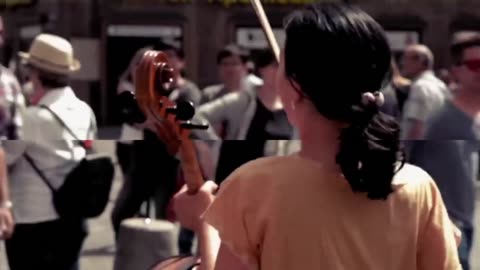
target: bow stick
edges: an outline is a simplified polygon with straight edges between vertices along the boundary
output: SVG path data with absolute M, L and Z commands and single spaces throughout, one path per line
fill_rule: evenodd
M 280 60 L 280 48 L 274 34 L 271 26 L 267 17 L 264 9 L 262 3 L 258 0 L 251 0 L 251 3 L 260 21 L 263 30 L 266 36 L 268 43 L 272 50 L 274 54 L 277 61 L 278 63 Z

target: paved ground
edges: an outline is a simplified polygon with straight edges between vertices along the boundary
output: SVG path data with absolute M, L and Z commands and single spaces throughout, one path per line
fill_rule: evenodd
M 81 265 L 81 270 L 109 270 L 113 269 L 113 262 L 114 254 L 110 251 L 113 247 L 113 235 L 110 224 L 109 218 L 113 203 L 121 184 L 121 175 L 117 174 L 109 205 L 106 211 L 101 217 L 90 222 L 90 234 L 85 244 L 84 250 L 82 254 Z M 479 231 L 476 235 L 475 247 L 472 253 L 472 260 L 473 266 L 472 270 L 480 270 L 480 248 L 480 186 L 478 190 L 477 204 L 476 227 Z M 0 242 L 0 270 L 8 270 L 3 252 L 3 246 Z M 103 141 L 98 144 L 108 152 L 113 153 L 114 147 L 113 142 Z M 474 253 L 478 256 L 473 256 Z

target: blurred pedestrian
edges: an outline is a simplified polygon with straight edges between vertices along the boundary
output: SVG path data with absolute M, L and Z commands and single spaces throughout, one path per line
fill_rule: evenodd
M 170 66 L 173 68 L 173 81 L 171 85 L 172 88 L 169 97 L 169 99 L 175 102 L 184 101 L 188 102 L 192 102 L 195 106 L 200 105 L 201 99 L 201 92 L 196 84 L 182 75 L 185 73 L 185 65 L 186 65 L 184 52 L 180 45 L 172 41 L 168 40 L 162 41 L 153 48 L 156 50 L 163 51 L 167 55 Z
M 250 58 L 248 51 L 239 46 L 231 44 L 223 48 L 217 55 L 217 62 L 220 81 L 220 84 L 209 86 L 202 90 L 202 99 L 201 104 L 207 103 L 223 96 L 229 93 L 251 89 L 258 85 L 255 79 L 252 80 L 252 76 L 249 76 L 249 69 L 248 65 Z
M 21 137 L 23 122 L 21 116 L 25 109 L 25 101 L 20 84 L 14 74 L 8 69 L 0 64 L 0 140 L 13 140 L 18 139 Z M 0 14 L 0 49 L 5 45 L 5 33 L 3 19 Z
M 28 107 L 23 115 L 24 129 L 22 140 L 3 141 L 10 170 L 9 175 L 11 196 L 14 206 L 13 211 L 16 222 L 15 230 L 11 238 L 5 242 L 10 270 L 37 269 L 65 270 L 79 269 L 79 258 L 83 243 L 87 235 L 86 221 L 80 218 L 70 218 L 58 215 L 53 198 L 55 190 L 62 186 L 67 176 L 86 155 L 89 149 L 88 142 L 96 138 L 97 129 L 95 116 L 91 107 L 77 97 L 70 85 L 71 75 L 80 69 L 81 65 L 75 57 L 71 43 L 61 37 L 49 34 L 40 34 L 34 40 L 28 53 L 22 52 L 20 56 L 28 67 L 30 77 L 34 86 L 34 91 L 30 101 L 32 106 Z
M 426 133 L 425 140 L 416 142 L 412 149 L 411 162 L 425 169 L 436 181 L 446 205 L 450 217 L 462 232 L 462 240 L 459 250 L 459 256 L 464 270 L 470 270 L 469 258 L 473 244 L 475 202 L 476 198 L 475 191 L 475 182 L 478 181 L 480 141 L 480 124 L 477 120 L 480 116 L 480 35 L 454 42 L 451 48 L 451 53 L 453 61 L 451 69 L 458 82 L 458 88 L 452 100 L 445 103 L 439 112 L 433 119 Z
M 412 81 L 408 96 L 404 106 L 401 125 L 402 127 L 402 134 L 401 138 L 404 140 L 419 140 L 424 138 L 426 128 L 431 117 L 442 107 L 444 103 L 449 97 L 450 93 L 445 83 L 436 77 L 433 71 L 434 63 L 434 56 L 430 49 L 424 45 L 417 44 L 407 47 L 402 58 L 402 71 L 403 75 Z
M 10 238 L 13 233 L 14 227 L 14 223 L 12 211 L 13 204 L 10 199 L 10 195 L 8 181 L 5 153 L 0 142 L 0 240 L 5 240 Z

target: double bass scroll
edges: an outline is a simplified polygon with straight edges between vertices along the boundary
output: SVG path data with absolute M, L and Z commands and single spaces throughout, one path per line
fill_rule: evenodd
M 190 138 L 191 129 L 208 129 L 208 125 L 202 124 L 196 124 L 191 121 L 195 113 L 194 105 L 190 102 L 180 102 L 176 103 L 169 99 L 173 77 L 173 70 L 170 66 L 167 57 L 163 52 L 150 50 L 145 52 L 138 66 L 135 81 L 135 96 L 138 104 L 141 110 L 146 117 L 148 122 L 153 126 L 159 138 L 166 144 L 167 148 L 172 155 L 178 155 L 181 161 L 180 165 L 185 177 L 186 184 L 190 193 L 195 194 L 204 182 L 203 177 L 197 157 L 195 145 Z
M 171 69 L 168 64 L 166 56 L 162 52 L 148 51 L 144 55 L 137 70 L 136 83 L 136 94 L 139 105 L 148 119 L 154 121 L 159 137 L 169 146 L 171 153 L 179 153 L 181 157 L 181 166 L 184 173 L 186 183 L 189 193 L 195 194 L 204 182 L 193 143 L 189 138 L 189 129 L 194 128 L 208 129 L 207 125 L 196 125 L 190 122 L 193 106 L 189 107 L 188 104 L 176 104 L 168 99 L 168 89 L 171 82 Z M 264 10 L 260 0 L 251 0 L 252 5 L 259 19 L 269 44 L 278 62 L 280 61 L 280 48 Z M 198 264 L 198 258 L 193 257 L 189 257 L 186 266 L 182 260 L 179 261 L 175 259 L 164 261 L 151 268 L 157 270 L 175 269 L 176 270 L 188 268 L 193 270 Z
M 173 70 L 169 64 L 166 54 L 159 51 L 149 50 L 143 54 L 136 71 L 134 93 L 127 91 L 122 93 L 120 98 L 126 106 L 125 110 L 129 111 L 134 117 L 133 122 L 154 132 L 166 146 L 169 154 L 180 159 L 180 167 L 183 172 L 188 191 L 194 195 L 204 183 L 203 175 L 197 159 L 196 147 L 190 137 L 191 129 L 208 129 L 208 125 L 193 123 L 191 120 L 195 114 L 195 108 L 191 102 L 173 102 L 170 98 L 173 80 Z M 191 257 L 165 259 L 175 255 L 175 228 L 172 223 L 160 220 L 140 219 L 132 218 L 123 222 L 121 226 L 118 243 L 118 249 L 115 260 L 115 270 L 144 269 L 184 270 L 197 264 L 197 258 Z M 164 260 L 158 264 L 157 260 Z M 158 164 L 160 169 L 163 164 Z M 155 266 L 151 267 L 154 262 Z

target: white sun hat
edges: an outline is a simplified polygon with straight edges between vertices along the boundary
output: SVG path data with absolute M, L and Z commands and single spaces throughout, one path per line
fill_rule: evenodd
M 58 74 L 66 75 L 77 71 L 82 67 L 78 59 L 74 58 L 73 48 L 70 42 L 61 37 L 49 34 L 40 34 L 33 41 L 28 53 L 24 52 L 19 52 L 19 56 L 27 63 L 41 70 Z

